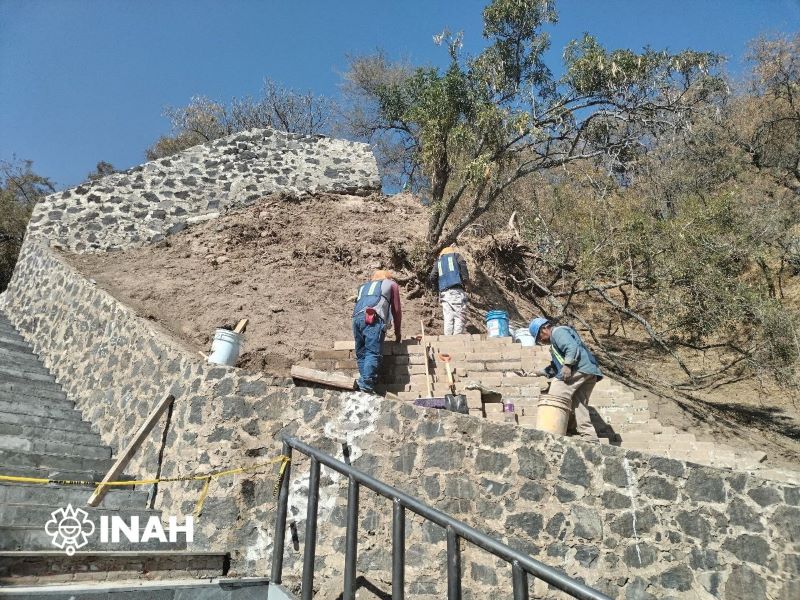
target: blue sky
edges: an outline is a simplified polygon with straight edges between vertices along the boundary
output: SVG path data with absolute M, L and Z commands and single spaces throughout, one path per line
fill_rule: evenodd
M 378 0 L 51 0 L 0 0 L 0 159 L 33 159 L 35 171 L 52 178 L 61 187 L 78 184 L 100 159 L 123 169 L 144 162 L 144 149 L 169 128 L 162 114 L 165 105 L 185 105 L 194 94 L 227 101 L 234 96 L 257 95 L 265 76 L 293 88 L 335 96 L 348 54 L 369 53 L 380 46 L 393 58 L 405 57 L 414 63 L 443 64 L 446 52 L 432 43 L 432 36 L 445 28 L 464 31 L 467 52 L 481 49 L 481 11 L 485 1 Z M 720 52 L 730 58 L 729 71 L 741 73 L 746 42 L 761 33 L 800 31 L 800 0 L 562 0 L 557 3 L 561 21 L 551 30 L 553 46 L 549 56 L 551 66 L 558 72 L 561 50 L 567 41 L 589 31 L 607 46 L 639 49 L 645 45 L 677 51 L 689 47 Z

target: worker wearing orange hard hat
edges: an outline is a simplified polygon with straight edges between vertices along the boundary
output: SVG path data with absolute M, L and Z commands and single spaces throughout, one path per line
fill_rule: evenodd
M 449 246 L 441 250 L 439 257 L 433 266 L 429 275 L 429 283 L 438 287 L 440 302 L 442 307 L 444 322 L 444 335 L 455 335 L 464 333 L 467 304 L 466 286 L 468 282 L 469 276 L 466 262 L 453 246 Z
M 352 316 L 352 323 L 359 374 L 358 386 L 361 391 L 374 393 L 382 358 L 382 347 L 386 331 L 391 324 L 394 328 L 395 338 L 398 342 L 401 338 L 402 314 L 400 300 L 399 287 L 392 277 L 392 272 L 385 270 L 378 270 L 373 273 L 371 280 L 364 283 L 359 287 Z

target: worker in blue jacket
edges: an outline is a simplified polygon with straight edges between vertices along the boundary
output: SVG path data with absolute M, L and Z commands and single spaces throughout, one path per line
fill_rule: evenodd
M 598 436 L 590 418 L 588 407 L 590 397 L 596 383 L 603 378 L 595 357 L 584 343 L 575 329 L 566 325 L 554 326 L 545 318 L 537 317 L 530 323 L 529 330 L 537 344 L 550 344 L 551 364 L 536 373 L 552 379 L 548 395 L 570 401 L 572 410 L 568 432 L 574 428 L 582 438 L 597 440 Z

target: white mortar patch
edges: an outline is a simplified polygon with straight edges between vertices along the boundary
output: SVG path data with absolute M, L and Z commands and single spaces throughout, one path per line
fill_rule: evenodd
M 353 461 L 365 454 L 363 449 L 357 441 L 375 430 L 383 401 L 382 397 L 359 392 L 342 393 L 341 410 L 324 425 L 324 435 L 340 444 L 347 443 L 350 451 L 349 459 Z M 342 478 L 341 474 L 322 465 L 320 473 L 321 482 L 327 481 L 331 483 L 320 484 L 318 506 L 318 519 L 326 519 L 335 506 L 339 490 L 339 483 Z M 295 522 L 301 522 L 306 519 L 310 478 L 310 469 L 294 477 L 290 484 L 289 511 Z M 334 458 L 344 462 L 343 452 L 340 446 Z

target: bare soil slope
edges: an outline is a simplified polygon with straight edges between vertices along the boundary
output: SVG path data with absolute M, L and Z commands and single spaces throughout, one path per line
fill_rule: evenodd
M 351 337 L 350 312 L 357 287 L 377 268 L 392 268 L 398 259 L 391 249 L 412 248 L 424 230 L 425 218 L 422 207 L 409 196 L 361 196 L 323 195 L 303 199 L 278 195 L 263 199 L 252 206 L 194 226 L 157 245 L 115 254 L 69 256 L 70 261 L 144 316 L 162 324 L 198 351 L 208 351 L 215 327 L 234 325 L 239 318 L 249 317 L 245 351 L 239 365 L 285 376 L 293 362 L 309 356 L 314 349 L 331 348 L 332 341 Z M 431 319 L 435 307 L 430 300 L 403 301 L 404 338 L 418 334 L 420 318 Z

